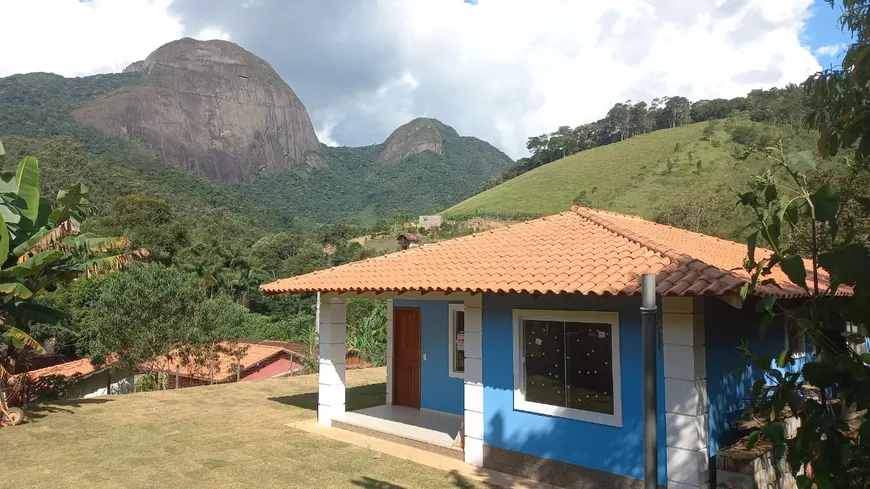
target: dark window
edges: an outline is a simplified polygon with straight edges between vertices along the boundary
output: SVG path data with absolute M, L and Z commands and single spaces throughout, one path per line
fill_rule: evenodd
M 460 310 L 454 311 L 454 321 L 453 346 L 454 350 L 453 359 L 453 371 L 459 373 L 464 373 L 464 362 L 465 358 L 464 351 L 464 341 L 465 337 L 464 332 L 464 311 Z
M 531 320 L 522 320 L 525 378 L 525 401 L 614 415 L 612 339 L 613 330 L 610 324 Z

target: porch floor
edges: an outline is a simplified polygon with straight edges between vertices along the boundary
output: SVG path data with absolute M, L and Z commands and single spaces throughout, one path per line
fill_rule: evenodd
M 428 410 L 422 410 L 401 406 L 383 405 L 345 413 L 343 422 L 367 429 L 410 439 L 417 440 L 434 445 L 459 449 L 453 446 L 455 440 L 460 431 L 463 417 L 459 415 Z

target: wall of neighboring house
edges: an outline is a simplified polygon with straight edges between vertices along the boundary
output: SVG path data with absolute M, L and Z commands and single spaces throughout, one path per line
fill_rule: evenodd
M 483 302 L 483 324 L 484 444 L 515 452 L 520 452 L 627 477 L 642 478 L 643 470 L 641 318 L 639 297 L 576 297 L 532 296 L 524 294 L 499 295 L 485 294 Z M 622 426 L 618 427 L 516 410 L 514 406 L 514 335 L 513 309 L 567 310 L 572 311 L 613 311 L 619 314 L 619 351 L 622 417 Z M 659 418 L 659 470 L 660 484 L 666 484 L 666 451 L 665 418 L 662 414 Z M 659 346 L 658 411 L 665 413 L 664 378 L 662 354 Z
M 705 323 L 709 440 L 709 451 L 711 459 L 711 467 L 715 467 L 715 454 L 722 447 L 733 444 L 739 439 L 739 433 L 734 429 L 735 423 L 750 404 L 752 385 L 758 380 L 765 379 L 761 370 L 751 365 L 746 367 L 743 377 L 738 380 L 738 371 L 745 363 L 738 348 L 743 340 L 747 341 L 753 353 L 770 357 L 774 359 L 786 348 L 786 334 L 784 324 L 778 321 L 772 324 L 765 337 L 761 338 L 759 328 L 761 316 L 756 310 L 756 300 L 750 298 L 740 309 L 733 307 L 718 299 L 708 298 L 705 302 Z M 797 371 L 805 358 L 796 359 L 795 365 L 781 370 L 786 371 Z
M 457 414 L 464 414 L 464 379 L 449 377 L 449 349 L 450 345 L 448 325 L 449 315 L 449 302 L 445 301 L 421 300 L 417 301 L 407 300 L 393 300 L 394 307 L 416 307 L 421 309 L 421 355 L 425 355 L 425 360 L 421 358 L 421 408 Z
M 292 370 L 297 370 L 302 368 L 301 363 L 293 361 L 290 354 L 284 353 L 275 356 L 262 362 L 253 368 L 249 368 L 242 372 L 242 381 L 269 379 L 276 375 L 282 374 Z
M 131 371 L 106 369 L 102 371 L 97 372 L 92 375 L 82 378 L 72 385 L 67 388 L 65 399 L 71 399 L 69 400 L 95 397 L 113 394 L 122 394 L 132 392 L 133 384 L 133 375 Z

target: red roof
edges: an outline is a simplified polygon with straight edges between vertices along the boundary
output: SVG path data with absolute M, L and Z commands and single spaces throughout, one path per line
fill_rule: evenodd
M 190 364 L 183 366 L 177 358 L 178 352 L 174 351 L 170 353 L 170 359 L 162 357 L 145 366 L 148 370 L 161 371 L 175 373 L 177 368 L 181 376 L 210 380 L 213 374 L 215 382 L 222 382 L 235 377 L 237 366 L 240 362 L 244 370 L 257 366 L 261 363 L 278 355 L 291 353 L 287 348 L 256 343 L 237 342 L 236 348 L 247 348 L 240 360 L 232 356 L 221 353 L 217 353 L 213 371 L 208 365 L 196 365 Z
M 580 207 L 575 207 L 570 211 L 290 278 L 281 279 L 262 286 L 263 291 L 270 294 L 294 292 L 358 292 L 453 291 L 507 293 L 613 295 L 639 294 L 641 274 L 652 273 L 657 274 L 657 293 L 664 296 L 723 295 L 737 293 L 749 278 L 742 265 L 748 251 L 746 245 L 644 220 L 640 217 Z M 771 276 L 780 284 L 780 288 L 770 285 L 757 288 L 753 293 L 760 296 L 803 297 L 809 295 L 776 267 Z M 759 249 L 756 253 L 758 259 L 770 254 L 769 250 Z M 827 284 L 827 275 L 820 273 L 821 282 Z
M 62 376 L 68 378 L 77 375 L 86 376 L 108 368 L 110 365 L 104 365 L 99 367 L 95 367 L 88 358 L 84 358 L 36 370 L 28 371 L 28 375 L 35 378 L 51 376 Z

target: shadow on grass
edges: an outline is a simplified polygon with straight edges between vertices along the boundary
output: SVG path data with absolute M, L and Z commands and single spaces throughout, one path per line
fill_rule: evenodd
M 404 486 L 400 486 L 398 485 L 364 476 L 359 479 L 353 480 L 350 482 L 355 486 L 357 486 L 368 489 L 405 489 Z
M 95 398 L 91 399 L 59 400 L 44 404 L 39 404 L 27 407 L 26 414 L 28 419 L 40 419 L 45 417 L 50 414 L 55 414 L 59 413 L 68 414 L 74 414 L 75 410 L 69 408 L 79 407 L 92 404 L 102 404 L 112 402 L 112 399 L 104 398 Z
M 451 470 L 450 475 L 451 479 L 454 486 L 459 489 L 474 489 L 474 484 L 470 480 L 459 474 L 456 470 Z
M 346 391 L 346 411 L 352 411 L 377 406 L 385 404 L 386 394 L 386 383 L 381 383 L 348 388 Z M 267 398 L 268 400 L 291 406 L 298 407 L 304 409 L 316 411 L 318 404 L 318 393 L 314 392 L 290 396 L 274 397 Z
M 404 489 L 406 487 L 364 476 L 358 479 L 351 480 L 351 484 L 367 489 Z M 453 487 L 460 489 L 475 489 L 475 483 L 454 470 L 448 474 Z M 488 483 L 484 483 L 492 487 L 498 487 Z

